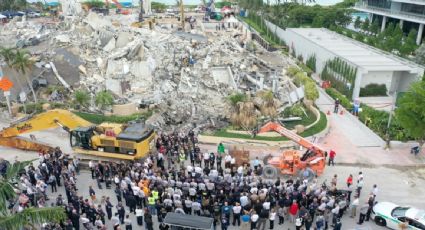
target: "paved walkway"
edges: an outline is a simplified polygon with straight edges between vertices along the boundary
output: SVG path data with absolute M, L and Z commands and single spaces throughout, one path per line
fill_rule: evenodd
M 371 165 L 406 166 L 411 166 L 425 163 L 425 158 L 422 156 L 415 157 L 410 153 L 410 149 L 416 143 L 402 143 L 394 144 L 389 150 L 385 148 L 385 141 L 367 127 L 354 116 L 344 109 L 342 115 L 333 113 L 334 101 L 323 89 L 319 88 L 319 98 L 316 103 L 320 110 L 326 113 L 330 110 L 330 115 L 327 116 L 330 127 L 329 134 L 318 142 L 326 149 L 334 149 L 337 153 L 336 162 L 348 164 Z

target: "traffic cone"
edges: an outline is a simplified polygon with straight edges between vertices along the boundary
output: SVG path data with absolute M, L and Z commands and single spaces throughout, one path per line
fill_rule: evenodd
M 330 110 L 328 110 L 327 113 L 327 115 L 331 115 Z

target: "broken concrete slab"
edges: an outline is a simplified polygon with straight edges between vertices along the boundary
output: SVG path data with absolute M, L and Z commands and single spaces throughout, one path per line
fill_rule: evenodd
M 111 38 L 113 39 L 110 39 L 108 43 L 103 47 L 103 50 L 107 52 L 111 52 L 112 50 L 116 48 L 116 42 L 115 38 Z
M 131 33 L 127 32 L 120 32 L 118 35 L 116 43 L 116 47 L 119 48 L 121 48 L 127 46 L 127 44 L 133 40 L 133 35 Z
M 61 43 L 70 43 L 71 40 L 69 36 L 65 34 L 60 34 L 62 35 L 57 35 L 55 38 L 55 40 Z
M 89 25 L 95 30 L 98 30 L 102 28 L 112 28 L 113 26 L 111 21 L 102 18 L 96 13 L 90 11 L 89 13 L 83 21 Z

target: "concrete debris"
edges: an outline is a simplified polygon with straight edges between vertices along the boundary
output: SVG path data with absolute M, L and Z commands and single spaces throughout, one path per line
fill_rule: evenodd
M 69 36 L 65 34 L 59 34 L 61 35 L 57 35 L 55 38 L 58 42 L 63 43 L 70 43 L 70 41 L 71 41 Z
M 85 75 L 87 75 L 87 70 L 86 69 L 83 65 L 79 65 L 81 66 L 78 66 L 78 68 L 82 74 L 83 73 Z
M 20 22 L 14 19 L 2 28 L 0 35 L 0 44 L 7 44 L 13 48 L 18 41 L 20 47 L 27 46 L 31 53 L 40 59 L 35 65 L 41 69 L 49 65 L 58 81 L 68 89 L 83 87 L 93 93 L 105 89 L 115 93 L 121 103 L 113 108 L 114 114 L 120 114 L 125 110 L 132 114 L 138 106 L 146 103 L 146 108 L 155 108 L 156 113 L 148 120 L 148 124 L 167 129 L 171 129 L 177 126 L 194 126 L 206 128 L 212 126 L 225 124 L 228 106 L 224 99 L 236 90 L 254 95 L 258 90 L 269 89 L 274 91 L 276 96 L 284 106 L 300 100 L 303 96 L 303 89 L 298 89 L 289 81 L 283 66 L 278 66 L 260 57 L 258 53 L 264 52 L 260 46 L 256 45 L 256 55 L 248 51 L 246 45 L 249 38 L 241 35 L 242 28 L 230 29 L 221 33 L 211 30 L 207 32 L 205 28 L 214 28 L 199 21 L 200 25 L 196 26 L 189 32 L 178 31 L 177 26 L 169 24 L 155 26 L 154 30 L 133 27 L 129 25 L 137 19 L 132 15 L 119 15 L 101 16 L 90 11 L 86 16 L 67 17 L 59 23 L 52 21 L 37 23 L 32 20 Z M 75 10 L 71 0 L 60 0 L 66 2 L 67 12 Z M 68 79 L 78 76 L 77 85 Z
M 109 52 L 115 49 L 116 47 L 116 42 L 115 38 L 111 38 L 107 44 L 103 47 L 103 49 L 105 52 Z

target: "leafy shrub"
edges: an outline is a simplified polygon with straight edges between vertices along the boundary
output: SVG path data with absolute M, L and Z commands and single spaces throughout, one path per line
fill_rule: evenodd
M 290 66 L 287 70 L 287 74 L 292 77 L 293 77 L 299 72 L 301 71 L 298 69 L 298 68 L 294 66 Z
M 374 83 L 366 85 L 363 89 L 362 87 L 360 90 L 360 95 L 361 97 L 376 96 L 387 96 L 387 89 L 385 84 L 377 84 Z
M 305 96 L 306 99 L 314 101 L 319 98 L 319 93 L 314 82 L 312 81 L 307 81 L 304 86 Z
M 347 109 L 351 110 L 352 106 L 349 99 L 347 99 L 347 97 L 336 90 L 337 89 L 331 88 L 327 88 L 326 91 L 326 93 L 334 99 L 338 99 L 340 100 L 340 104 Z
M 299 72 L 295 75 L 294 80 L 294 84 L 298 86 L 298 87 L 302 85 L 303 85 L 310 80 L 311 80 L 307 75 L 302 72 Z
M 316 55 L 314 54 L 308 58 L 306 62 L 306 66 L 313 72 L 317 71 L 316 70 Z
M 387 128 L 389 116 L 388 112 L 375 109 L 366 105 L 362 104 L 361 106 L 362 110 L 359 114 L 359 120 L 367 126 L 374 132 L 380 136 L 381 138 L 386 139 Z M 392 140 L 396 140 L 403 141 L 412 140 L 413 138 L 409 137 L 405 130 L 400 126 L 399 122 L 396 117 L 393 117 L 390 126 L 388 130 L 389 138 Z M 352 106 L 347 98 L 335 89 L 333 88 L 329 88 L 325 90 L 333 99 L 339 98 L 342 106 L 351 111 Z
M 25 108 L 22 106 L 19 108 L 19 112 L 25 112 L 25 109 L 26 107 L 26 113 L 28 114 L 37 113 L 35 114 L 40 113 L 43 111 L 42 104 L 44 103 L 41 102 L 37 103 L 30 103 L 25 105 Z
M 295 104 L 290 107 L 285 108 L 284 112 L 283 110 L 283 115 L 286 117 L 296 116 L 297 117 L 302 117 L 304 115 L 303 106 L 300 104 Z

